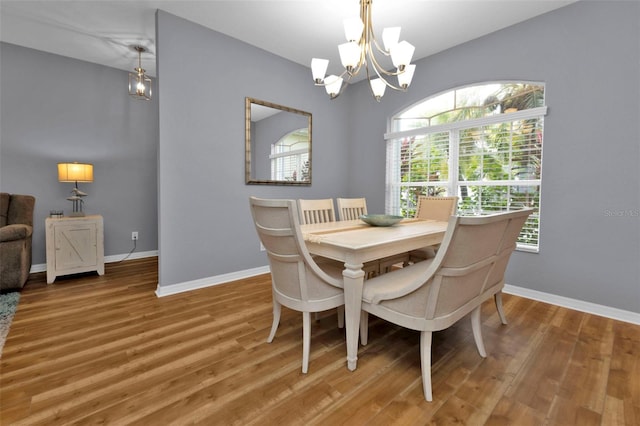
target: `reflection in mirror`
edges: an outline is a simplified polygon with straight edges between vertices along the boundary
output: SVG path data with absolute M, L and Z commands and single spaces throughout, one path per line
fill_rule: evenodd
M 247 97 L 245 101 L 245 148 L 246 152 L 245 167 L 246 184 L 303 185 L 311 185 L 311 143 L 312 137 L 311 114 L 307 112 Z

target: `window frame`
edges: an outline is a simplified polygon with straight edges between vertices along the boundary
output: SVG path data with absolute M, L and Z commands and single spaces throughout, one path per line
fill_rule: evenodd
M 401 215 L 402 193 L 402 188 L 410 187 L 446 187 L 446 195 L 458 195 L 461 182 L 467 187 L 477 187 L 504 186 L 508 188 L 515 186 L 524 186 L 537 187 L 537 195 L 541 198 L 542 184 L 542 174 L 541 170 L 539 179 L 509 179 L 488 181 L 459 181 L 459 170 L 460 160 L 458 156 L 460 144 L 459 135 L 465 129 L 481 128 L 492 125 L 535 119 L 541 120 L 542 129 L 544 141 L 544 118 L 547 113 L 547 105 L 523 110 L 504 113 L 466 120 L 445 123 L 398 131 L 389 131 L 383 135 L 387 146 L 386 171 L 385 211 L 389 214 Z M 402 182 L 401 158 L 402 142 L 408 138 L 423 137 L 440 133 L 448 133 L 448 175 L 446 181 L 432 181 Z M 535 223 L 537 230 L 537 242 L 533 244 L 518 243 L 517 250 L 538 253 L 540 248 L 540 222 L 541 200 L 537 199 L 538 209 L 530 218 L 527 223 Z M 439 93 L 420 102 L 425 102 L 444 93 L 472 86 L 465 86 Z M 397 113 L 389 122 L 389 126 L 397 117 L 414 106 Z M 542 83 L 512 82 L 516 83 L 545 85 Z M 540 151 L 540 158 L 542 162 L 543 148 L 541 144 Z M 488 83 L 479 83 L 473 86 L 481 86 Z M 504 82 L 500 84 L 509 84 Z
M 292 135 L 299 133 L 302 129 L 297 129 L 290 132 L 271 145 L 271 152 L 269 156 L 270 164 L 270 172 L 272 180 L 279 180 L 294 181 L 286 176 L 286 173 L 294 173 L 296 177 L 295 181 L 303 181 L 302 176 L 298 176 L 298 172 L 302 173 L 305 167 L 305 163 L 309 163 L 310 148 L 310 144 L 308 140 L 307 141 L 295 139 L 292 143 L 288 142 Z M 295 164 L 295 168 L 290 168 L 284 167 L 285 163 Z M 299 144 L 307 145 L 302 148 L 288 149 Z M 288 150 L 283 149 L 285 146 Z

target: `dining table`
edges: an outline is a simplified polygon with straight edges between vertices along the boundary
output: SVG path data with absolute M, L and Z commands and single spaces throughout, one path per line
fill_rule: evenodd
M 403 219 L 393 226 L 371 226 L 360 220 L 339 221 L 304 225 L 300 226 L 303 237 L 310 253 L 345 263 L 343 272 L 345 301 L 345 325 L 348 369 L 352 371 L 357 368 L 357 357 L 362 296 L 365 283 L 364 263 L 403 253 L 420 248 L 440 244 L 443 239 L 449 222 L 417 219 Z

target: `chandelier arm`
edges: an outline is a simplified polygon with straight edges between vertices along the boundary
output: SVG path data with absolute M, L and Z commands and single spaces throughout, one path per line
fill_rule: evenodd
M 382 75 L 381 74 L 376 66 L 373 66 L 374 71 L 375 71 L 377 76 L 384 82 L 387 87 L 389 87 L 394 90 L 399 91 L 405 91 L 407 90 L 397 86 L 396 86 L 391 83 Z M 367 68 L 367 77 L 370 81 L 370 79 L 368 71 L 368 66 Z M 380 70 L 384 72 L 383 68 Z M 390 75 L 395 75 L 393 74 L 387 74 Z
M 366 32 L 367 36 L 367 42 L 368 50 L 372 52 L 371 42 L 373 42 L 376 50 L 387 57 L 390 56 L 390 51 L 388 51 L 382 47 L 377 40 L 373 27 L 372 20 L 372 4 L 371 0 L 369 0 L 365 3 L 367 3 L 366 10 L 364 13 L 361 10 L 361 16 L 364 23 L 365 21 L 365 30 L 363 34 Z
M 377 69 L 384 74 L 388 76 L 396 76 L 402 73 L 401 71 L 388 71 L 383 68 L 378 62 L 376 57 L 375 56 L 372 51 L 369 51 L 369 56 L 372 62 L 372 65 Z
M 340 96 L 346 89 L 349 84 L 351 77 L 350 75 L 346 80 L 343 80 L 343 84 L 341 86 L 340 90 L 335 96 L 331 96 L 329 100 L 333 100 Z M 326 84 L 321 84 L 324 86 L 326 86 Z M 341 76 L 345 74 L 344 72 Z
M 386 56 L 386 57 L 390 57 L 390 51 L 385 50 L 382 46 L 381 48 L 380 45 L 377 40 L 374 34 L 372 34 L 372 39 L 376 49 L 378 52 Z
M 351 79 L 353 75 L 349 74 L 347 70 L 345 70 L 337 77 L 342 78 L 343 78 L 343 85 L 344 87 L 344 83 L 348 83 Z M 323 79 L 323 82 L 321 83 L 316 83 L 315 86 L 324 87 L 328 85 L 328 83 L 326 83 Z M 344 77 L 347 76 L 346 78 Z
M 381 66 L 378 61 L 376 57 L 374 49 L 369 41 L 373 40 L 375 47 L 378 51 L 386 56 L 391 56 L 386 51 L 380 48 L 373 32 L 372 27 L 370 21 L 368 27 L 367 25 L 367 30 L 371 31 L 370 35 L 367 38 L 368 43 L 367 43 L 365 48 L 367 56 L 369 56 L 371 62 L 379 77 L 381 77 L 380 72 L 388 76 L 396 76 L 402 73 L 404 71 L 388 71 Z M 388 83 L 386 84 L 390 87 L 393 87 L 397 90 L 403 90 L 393 86 Z M 370 20 L 370 12 L 368 18 Z
M 342 83 L 340 91 L 334 96 L 330 98 L 331 100 L 335 99 L 341 95 L 345 90 L 348 85 L 350 84 L 350 81 L 353 75 L 347 72 L 347 70 L 344 70 L 338 77 L 343 79 L 343 83 Z M 316 86 L 325 87 L 329 84 L 324 81 L 321 83 L 317 83 L 315 84 Z M 344 77 L 347 76 L 346 78 Z
M 351 77 L 352 79 L 352 74 L 350 74 L 346 69 L 338 76 L 341 78 L 343 78 L 343 81 L 346 82 L 350 81 Z M 345 76 L 347 76 L 346 78 L 345 80 Z M 325 85 L 327 84 L 322 84 Z
M 391 55 L 379 46 L 373 30 L 372 19 L 371 0 L 362 0 L 361 5 L 362 3 L 361 15 L 365 24 L 363 36 L 366 42 L 364 51 L 371 61 L 372 67 L 378 77 L 384 82 L 386 86 L 398 91 L 405 91 L 403 89 L 390 83 L 382 74 L 389 76 L 396 76 L 400 74 L 400 71 L 395 72 L 385 70 L 379 63 L 374 53 L 374 48 L 387 57 Z M 368 62 L 365 60 L 367 79 L 371 82 L 371 77 L 369 71 Z M 371 91 L 375 98 L 371 84 L 369 84 Z M 373 47 L 371 43 L 373 40 Z
M 367 51 L 366 47 L 363 48 L 363 46 L 368 46 L 369 40 L 368 40 L 370 29 L 371 22 L 370 21 L 370 10 L 369 6 L 372 0 L 360 0 L 360 17 L 364 27 L 357 45 L 360 46 L 360 57 L 356 66 L 352 70 L 349 74 L 352 76 L 356 76 L 361 70 L 363 65 L 367 68 L 367 63 L 366 59 Z
M 378 62 L 373 50 L 372 50 L 370 46 L 369 47 L 368 52 L 368 56 L 370 57 L 372 64 L 375 67 L 379 70 L 384 74 L 388 76 L 397 76 L 403 73 L 405 71 L 389 71 L 385 69 Z
M 331 98 L 331 100 L 335 99 L 341 95 L 346 89 L 349 84 L 349 79 L 345 81 L 344 81 L 338 94 L 337 94 Z
M 388 87 L 394 90 L 399 91 L 405 91 L 407 90 L 400 87 L 396 86 L 391 83 L 389 83 L 386 79 L 382 78 L 382 80 L 386 85 Z
M 364 25 L 363 31 L 360 42 L 367 42 L 368 35 L 371 30 L 371 10 L 370 6 L 372 0 L 360 0 L 360 16 L 361 20 Z
M 369 88 L 372 95 L 377 102 L 379 102 L 379 98 L 377 97 L 376 96 L 373 90 L 373 88 L 370 82 L 371 82 L 371 78 L 368 65 L 365 66 L 367 80 L 369 81 Z M 381 77 L 374 65 L 374 70 L 379 77 L 387 84 L 387 83 L 384 78 Z
M 365 67 L 366 67 L 367 60 L 366 62 L 366 51 L 363 49 L 361 49 L 360 56 L 358 63 L 355 68 L 354 67 L 350 73 L 349 72 L 350 77 L 355 76 L 359 73 L 364 63 Z

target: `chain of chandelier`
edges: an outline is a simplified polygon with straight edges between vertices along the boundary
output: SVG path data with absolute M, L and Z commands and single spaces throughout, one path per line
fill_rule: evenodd
M 373 31 L 372 20 L 372 0 L 360 0 L 360 18 L 355 17 L 344 20 L 345 35 L 348 42 L 338 46 L 341 62 L 345 69 L 339 76 L 333 75 L 325 76 L 329 61 L 325 59 L 312 58 L 311 65 L 314 82 L 316 86 L 324 86 L 331 99 L 337 98 L 345 89 L 351 79 L 357 75 L 364 68 L 374 98 L 379 102 L 387 87 L 400 91 L 406 91 L 411 82 L 415 69 L 415 65 L 410 64 L 415 47 L 406 41 L 398 42 L 401 28 L 397 27 L 384 28 L 382 33 L 383 47 L 378 42 Z M 384 68 L 376 57 L 376 53 L 381 57 L 390 57 L 395 70 L 389 71 Z M 397 77 L 397 85 L 390 82 L 390 77 Z

